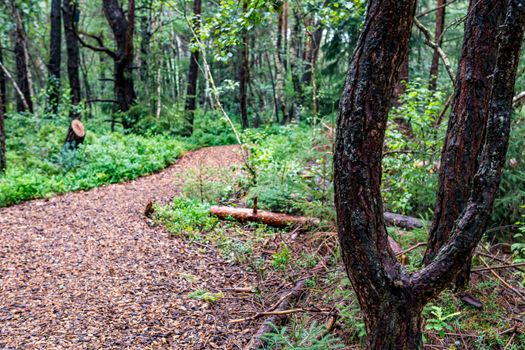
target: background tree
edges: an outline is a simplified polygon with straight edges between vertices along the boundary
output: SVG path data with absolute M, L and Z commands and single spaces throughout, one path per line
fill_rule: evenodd
M 48 69 L 49 73 L 48 82 L 48 111 L 53 114 L 57 113 L 60 100 L 60 82 L 61 60 L 62 25 L 61 4 L 61 0 L 51 0 L 50 27 L 50 44 Z
M 21 14 L 14 0 L 9 2 L 12 17 L 14 20 L 14 27 L 11 33 L 11 37 L 14 44 L 14 52 L 16 64 L 16 82 L 23 96 L 24 102 L 21 95 L 17 94 L 17 111 L 22 112 L 24 111 L 33 112 L 33 101 L 32 101 L 30 73 L 28 64 L 29 60 L 27 49 L 26 35 Z
M 5 172 L 6 168 L 6 138 L 5 129 L 4 116 L 5 118 L 4 109 L 4 95 L 0 95 L 0 174 Z
M 381 185 L 383 146 L 391 95 L 398 76 L 398 71 L 408 51 L 408 45 L 415 8 L 415 1 L 370 1 L 364 28 L 352 61 L 341 101 L 334 160 L 335 194 L 339 237 L 345 266 L 359 300 L 368 334 L 367 349 L 416 349 L 422 347 L 421 328 L 421 310 L 426 303 L 447 287 L 467 261 L 484 233 L 500 181 L 505 158 L 510 130 L 514 85 L 525 24 L 525 2 L 521 0 L 510 0 L 504 23 L 498 37 L 493 31 L 492 40 L 499 42 L 497 61 L 491 88 L 490 107 L 483 150 L 476 171 L 467 205 L 454 224 L 450 239 L 430 264 L 422 270 L 411 275 L 407 273 L 397 260 L 389 244 L 383 216 Z M 498 23 L 487 18 L 480 18 L 471 10 L 466 21 L 466 38 L 473 29 L 468 26 L 498 28 Z M 482 64 L 476 56 L 475 62 Z
M 79 72 L 80 60 L 80 56 L 79 45 L 75 35 L 77 22 L 75 19 L 75 13 L 78 11 L 76 2 L 69 0 L 63 0 L 63 17 L 64 29 L 67 52 L 67 69 L 72 108 L 70 114 L 71 119 L 79 119 L 80 115 L 77 107 L 81 101 L 81 85 Z
M 185 110 L 187 114 L 185 135 L 189 136 L 193 133 L 194 113 L 196 107 L 197 87 L 199 67 L 199 48 L 194 46 L 191 52 L 188 74 L 188 78 Z M 194 18 L 192 22 L 193 28 L 193 32 L 198 35 L 200 30 L 201 12 L 201 0 L 194 0 Z
M 446 4 L 446 0 L 437 0 L 436 22 L 434 40 L 437 45 L 441 46 L 443 42 L 443 33 L 445 22 Z M 436 48 L 433 53 L 431 66 L 430 71 L 430 90 L 436 90 L 437 86 L 437 80 L 439 69 L 439 64 L 440 58 L 438 49 Z

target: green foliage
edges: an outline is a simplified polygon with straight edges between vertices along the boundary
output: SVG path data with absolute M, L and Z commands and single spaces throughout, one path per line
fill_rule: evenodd
M 389 117 L 391 122 L 387 132 L 387 149 L 383 163 L 383 194 L 389 210 L 400 213 L 411 215 L 424 213 L 433 208 L 435 196 L 437 178 L 436 173 L 444 132 L 445 122 L 436 127 L 438 115 L 442 109 L 442 93 L 429 91 L 424 81 L 417 79 L 407 84 L 406 93 L 400 98 L 401 106 L 392 110 Z M 394 121 L 400 117 L 412 127 L 410 131 L 401 131 Z
M 291 255 L 290 251 L 286 245 L 282 245 L 280 249 L 275 253 L 273 255 L 273 259 L 272 263 L 273 267 L 277 270 L 283 270 L 287 268 L 287 267 L 290 263 Z
M 445 331 L 452 331 L 453 327 L 449 324 L 452 320 L 461 314 L 461 312 L 456 312 L 448 314 L 445 314 L 442 308 L 438 306 L 430 306 L 430 313 L 433 317 L 427 319 L 425 328 L 428 330 L 432 330 L 437 331 L 441 338 L 445 337 Z
M 26 116 L 13 114 L 6 120 L 9 133 L 7 148 L 8 167 L 6 174 L 0 177 L 0 206 L 6 206 L 30 199 L 51 196 L 55 194 L 98 187 L 104 184 L 130 180 L 162 169 L 174 161 L 186 150 L 194 146 L 172 138 L 161 136 L 146 138 L 135 135 L 124 135 L 116 133 L 109 133 L 100 137 L 89 129 L 85 142 L 76 152 L 63 149 L 63 141 L 66 134 L 68 123 L 67 119 L 57 118 L 50 120 L 41 120 Z
M 220 300 L 224 297 L 223 293 L 219 292 L 220 293 L 213 293 L 200 289 L 193 292 L 188 295 L 188 298 L 197 300 L 201 300 L 210 303 L 214 303 Z
M 243 135 L 250 150 L 250 162 L 257 175 L 255 186 L 248 180 L 248 205 L 251 205 L 253 198 L 257 195 L 259 207 L 270 210 L 298 214 L 302 214 L 325 218 L 333 218 L 332 195 L 332 177 L 331 154 L 326 148 L 324 139 L 314 140 L 311 129 L 295 125 L 290 125 L 277 129 L 270 129 L 254 131 L 248 131 Z
M 281 327 L 273 326 L 275 331 L 265 334 L 262 338 L 266 343 L 263 349 L 296 350 L 315 350 L 336 349 L 340 349 L 344 348 L 344 344 L 340 339 L 329 334 L 325 336 L 325 329 L 323 325 L 320 325 L 314 322 L 309 327 L 301 323 L 294 323 L 290 328 L 286 327 Z
M 209 206 L 195 199 L 190 199 L 182 197 L 175 197 L 170 205 L 162 207 L 157 207 L 155 210 L 155 220 L 164 224 L 170 233 L 177 235 L 187 235 L 192 236 L 200 234 L 201 231 L 210 231 L 215 227 L 218 221 L 216 218 L 209 215 Z

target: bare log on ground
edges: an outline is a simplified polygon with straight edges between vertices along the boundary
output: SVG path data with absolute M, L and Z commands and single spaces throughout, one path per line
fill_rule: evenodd
M 71 122 L 65 142 L 65 147 L 71 149 L 76 149 L 81 144 L 82 144 L 85 138 L 85 130 L 84 126 L 80 120 L 75 119 Z
M 320 224 L 320 220 L 316 218 L 296 216 L 291 215 L 258 210 L 254 213 L 253 209 L 243 208 L 235 208 L 223 206 L 212 206 L 210 209 L 210 213 L 222 219 L 225 219 L 231 217 L 242 223 L 247 222 L 259 222 L 270 226 L 279 227 L 295 226 L 312 227 L 318 226 Z
M 299 216 L 294 216 L 286 214 L 258 210 L 254 212 L 254 210 L 249 208 L 237 208 L 222 206 L 211 206 L 210 213 L 222 219 L 226 219 L 230 217 L 242 223 L 247 222 L 260 222 L 270 226 L 279 227 L 295 226 L 314 227 L 319 226 L 320 220 L 316 218 Z M 406 229 L 424 228 L 424 222 L 416 218 L 388 212 L 384 214 L 386 224 L 390 226 L 395 226 Z
M 385 219 L 385 223 L 389 226 L 395 226 L 406 229 L 412 229 L 421 228 L 425 226 L 423 221 L 419 219 L 412 217 L 402 215 L 393 213 L 386 212 L 384 215 Z

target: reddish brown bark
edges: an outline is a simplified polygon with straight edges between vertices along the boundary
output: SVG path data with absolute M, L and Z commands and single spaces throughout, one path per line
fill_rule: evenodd
M 436 24 L 435 31 L 435 41 L 438 46 L 442 46 L 442 36 L 445 22 L 446 0 L 437 0 Z M 430 80 L 429 89 L 433 91 L 437 89 L 437 81 L 439 69 L 439 62 L 440 58 L 439 53 L 437 49 L 435 49 L 433 55 L 430 71 Z
M 198 48 L 193 48 L 190 59 L 190 63 L 189 67 L 185 110 L 186 114 L 186 126 L 184 134 L 185 136 L 189 136 L 193 133 L 194 113 L 196 106 L 197 85 L 199 68 L 198 64 L 199 58 L 199 52 Z M 194 11 L 193 32 L 198 34 L 200 26 L 201 4 L 201 0 L 194 0 Z
M 381 195 L 382 155 L 386 125 L 391 96 L 399 70 L 407 51 L 411 25 L 414 17 L 415 1 L 371 0 L 369 6 L 365 24 L 350 66 L 348 77 L 341 101 L 334 158 L 334 178 L 338 233 L 345 266 L 361 306 L 367 331 L 367 349 L 375 350 L 394 349 L 421 349 L 421 311 L 424 305 L 449 285 L 467 261 L 483 234 L 491 212 L 504 164 L 510 130 L 513 90 L 525 24 L 525 0 L 510 0 L 504 27 L 471 10 L 467 17 L 467 26 L 500 28 L 499 47 L 496 51 L 497 62 L 493 81 L 489 82 L 491 90 L 490 110 L 483 149 L 465 208 L 454 224 L 448 241 L 427 267 L 413 274 L 408 274 L 397 261 L 389 244 L 383 216 L 383 207 Z M 486 64 L 477 57 L 470 58 L 479 64 Z M 466 39 L 474 28 L 466 28 Z M 494 32 L 491 40 L 497 40 Z M 461 74 L 471 74 L 462 70 Z
M 409 79 L 409 58 L 407 54 L 400 68 L 398 80 L 394 88 L 394 91 L 392 95 L 392 104 L 397 108 L 400 104 L 399 98 L 405 93 L 406 89 L 406 85 Z
M 498 0 L 481 0 L 471 3 L 469 10 L 470 15 L 465 24 L 465 39 L 459 64 L 455 93 L 442 155 L 434 219 L 430 231 L 429 242 L 425 258 L 425 264 L 430 263 L 448 239 L 457 219 L 466 206 L 472 187 L 472 182 L 478 166 L 478 161 L 485 135 L 493 73 L 496 62 L 496 55 L 498 44 L 496 37 L 499 25 L 506 9 L 506 2 Z M 470 267 L 470 259 L 456 281 L 456 287 L 461 289 L 468 283 Z
M 270 226 L 279 227 L 283 227 L 300 225 L 307 227 L 319 225 L 319 220 L 315 218 L 288 215 L 286 214 L 276 213 L 258 210 L 254 213 L 253 209 L 243 208 L 236 208 L 221 206 L 214 206 L 209 209 L 211 214 L 223 219 L 230 217 L 232 217 L 240 222 L 260 222 Z

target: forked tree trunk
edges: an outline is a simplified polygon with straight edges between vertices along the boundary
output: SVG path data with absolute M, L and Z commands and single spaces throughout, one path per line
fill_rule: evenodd
M 61 58 L 61 41 L 62 37 L 61 32 L 62 25 L 61 6 L 61 0 L 52 0 L 51 4 L 50 25 L 50 46 L 48 70 L 49 71 L 48 82 L 48 104 L 47 109 L 49 113 L 55 114 L 57 113 L 60 100 L 60 80 Z
M 479 0 L 470 4 L 469 11 L 473 15 L 468 17 L 465 26 L 465 39 L 459 64 L 454 98 L 442 154 L 434 219 L 430 229 L 429 243 L 424 261 L 429 264 L 449 238 L 454 225 L 459 216 L 466 206 L 471 192 L 473 179 L 478 167 L 478 161 L 484 140 L 488 115 L 493 73 L 497 58 L 495 54 L 498 48 L 498 40 L 495 39 L 502 19 L 506 10 L 507 1 L 497 0 Z M 456 280 L 456 288 L 461 289 L 468 284 L 470 272 L 470 258 Z
M 352 60 L 340 105 L 334 160 L 335 201 L 339 239 L 344 263 L 363 312 L 368 335 L 367 350 L 411 350 L 421 348 L 421 311 L 425 304 L 450 285 L 478 244 L 489 220 L 504 166 L 510 131 L 514 86 L 525 24 L 525 0 L 509 0 L 504 26 L 500 26 L 489 17 L 482 16 L 473 9 L 474 4 L 484 4 L 483 0 L 472 0 L 466 23 L 465 38 L 486 26 L 492 27 L 491 39 L 499 43 L 497 50 L 491 53 L 498 58 L 490 85 L 491 95 L 483 148 L 472 184 L 468 202 L 454 224 L 448 241 L 429 265 L 411 275 L 401 266 L 389 244 L 384 219 L 381 193 L 382 157 L 391 94 L 398 77 L 398 71 L 407 53 L 416 0 L 370 0 L 366 20 Z M 475 56 L 469 56 L 471 61 L 483 66 L 486 62 Z M 469 76 L 473 72 L 460 70 L 460 74 Z M 467 130 L 465 125 L 459 134 Z M 461 94 L 455 98 L 464 99 Z
M 244 129 L 249 127 L 248 111 L 247 106 L 247 93 L 249 78 L 249 34 L 247 29 L 244 29 L 242 35 L 242 47 L 240 53 L 239 80 L 240 108 L 242 127 Z M 247 13 L 248 9 L 248 0 L 243 0 L 243 13 Z
M 79 119 L 80 115 L 77 107 L 81 100 L 81 86 L 79 74 L 80 58 L 79 45 L 74 33 L 74 29 L 73 26 L 76 26 L 75 18 L 76 6 L 74 1 L 68 0 L 63 0 L 63 13 L 64 33 L 67 51 L 67 68 L 70 92 L 71 105 L 70 116 L 71 119 Z
M 437 0 L 436 24 L 435 31 L 435 41 L 438 46 L 442 46 L 442 36 L 445 22 L 446 0 Z M 436 90 L 437 86 L 437 81 L 439 69 L 439 63 L 440 57 L 439 52 L 436 48 L 433 53 L 433 56 L 430 71 L 430 80 L 429 89 L 432 91 Z
M 199 67 L 198 63 L 199 59 L 199 48 L 193 48 L 190 58 L 190 62 L 188 74 L 188 78 L 185 110 L 186 114 L 186 125 L 184 135 L 189 137 L 193 133 L 194 117 L 194 112 L 196 108 L 197 87 Z M 201 0 L 194 0 L 194 17 L 192 25 L 194 29 L 192 31 L 194 35 L 198 35 L 200 26 L 201 4 Z

